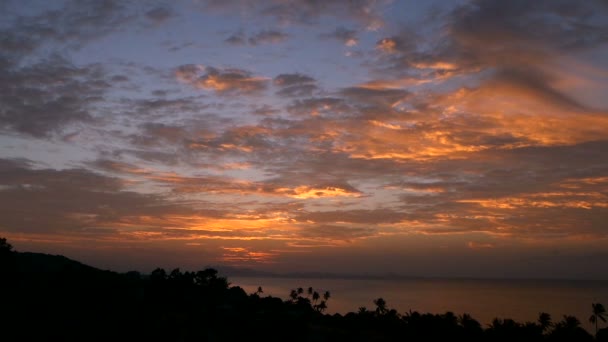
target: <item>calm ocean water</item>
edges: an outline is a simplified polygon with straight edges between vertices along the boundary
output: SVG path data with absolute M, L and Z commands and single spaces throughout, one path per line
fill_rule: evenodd
M 264 294 L 287 299 L 291 289 L 302 287 L 306 289 L 310 286 L 321 293 L 327 290 L 331 292 L 331 297 L 328 303 L 328 313 L 338 313 L 357 312 L 359 307 L 376 308 L 372 301 L 379 297 L 385 299 L 389 308 L 395 308 L 400 314 L 410 310 L 422 312 L 439 313 L 451 311 L 457 314 L 468 313 L 484 325 L 490 323 L 494 317 L 511 318 L 520 322 L 536 320 L 540 312 L 547 312 L 551 314 L 554 321 L 558 321 L 566 314 L 576 316 L 589 331 L 593 330 L 588 320 L 591 313 L 591 303 L 599 302 L 608 305 L 608 281 L 527 280 L 483 280 L 435 279 L 379 280 L 271 278 L 241 277 L 230 277 L 231 284 L 240 286 L 249 293 L 255 292 L 258 286 L 263 286 Z

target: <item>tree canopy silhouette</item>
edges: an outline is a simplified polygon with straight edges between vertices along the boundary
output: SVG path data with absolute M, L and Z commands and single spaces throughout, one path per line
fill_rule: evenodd
M 601 319 L 602 322 L 606 322 L 606 310 L 602 303 L 592 303 L 592 314 L 589 319 L 590 323 L 595 324 L 596 336 L 598 332 L 598 323 Z
M 178 268 L 168 271 L 158 267 L 148 274 L 132 271 L 123 274 L 100 270 L 60 256 L 15 252 L 5 238 L 0 240 L 0 251 L 10 257 L 11 264 L 2 264 L 1 275 L 8 274 L 0 283 L 3 287 L 0 315 L 3 329 L 0 333 L 0 340 L 50 341 L 112 341 L 116 340 L 149 341 L 229 341 L 252 340 L 277 341 L 469 341 L 592 341 L 593 337 L 583 329 L 577 317 L 567 316 L 553 325 L 549 314 L 541 313 L 537 322 L 517 322 L 508 318 L 497 318 L 486 328 L 468 314 L 457 315 L 451 312 L 440 314 L 422 313 L 411 311 L 400 314 L 397 310 L 389 308 L 387 303 L 381 296 L 373 300 L 375 311 L 362 307 L 356 312 L 341 314 L 325 314 L 332 294 L 312 287 L 292 289 L 287 300 L 270 296 L 262 297 L 263 291 L 261 285 L 255 293 L 248 294 L 240 287 L 231 285 L 216 269 L 209 268 L 196 271 L 183 271 Z M 593 303 L 593 322 L 603 321 L 605 310 L 601 304 Z M 608 333 L 602 328 L 596 333 L 597 341 L 605 341 Z

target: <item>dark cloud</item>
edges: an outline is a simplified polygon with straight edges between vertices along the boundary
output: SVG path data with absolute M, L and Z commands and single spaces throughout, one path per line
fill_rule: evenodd
M 310 76 L 298 73 L 292 74 L 280 74 L 274 78 L 273 83 L 277 86 L 283 87 L 287 87 L 297 85 L 308 84 L 317 82 L 316 80 Z
M 173 15 L 172 11 L 168 8 L 164 7 L 157 7 L 146 12 L 145 14 L 147 18 L 157 23 L 162 23 L 166 21 Z
M 337 40 L 341 42 L 347 46 L 354 46 L 358 44 L 359 40 L 357 36 L 357 31 L 349 29 L 342 27 L 338 27 L 333 31 L 329 33 L 324 33 L 319 36 L 323 39 L 333 39 Z
M 165 149 L 161 151 L 157 150 L 142 149 L 126 148 L 121 148 L 119 149 L 115 149 L 110 152 L 103 151 L 101 155 L 108 155 L 112 157 L 133 156 L 145 162 L 155 163 L 159 163 L 163 165 L 178 165 L 183 158 L 179 155 L 172 149 Z
M 546 103 L 551 103 L 563 108 L 583 111 L 587 109 L 575 100 L 551 87 L 551 77 L 537 70 L 526 70 L 524 66 L 516 69 L 503 69 L 498 71 L 492 78 L 492 82 L 514 87 L 530 94 L 534 94 L 537 98 Z
M 0 123 L 2 129 L 38 137 L 46 137 L 55 132 L 61 131 L 68 124 L 79 122 L 91 122 L 95 117 L 91 112 L 92 106 L 102 100 L 105 93 L 111 86 L 102 68 L 98 65 L 93 65 L 77 67 L 60 57 L 56 56 L 37 63 L 20 67 L 15 66 L 5 69 L 0 69 Z
M 428 164 L 413 173 L 426 172 L 426 178 L 436 181 L 402 182 L 391 186 L 403 189 L 402 202 L 411 219 L 467 231 L 481 231 L 493 234 L 536 238 L 545 237 L 550 238 L 591 235 L 600 236 L 606 235 L 600 223 L 605 218 L 607 208 L 603 202 L 608 196 L 608 164 L 604 160 L 606 141 L 569 146 L 536 147 L 477 153 L 475 160 L 469 158 L 467 162 L 454 160 Z
M 410 242 L 433 235 L 433 245 L 449 240 L 471 253 L 501 248 L 504 244 L 543 240 L 548 244 L 605 238 L 608 203 L 607 114 L 584 102 L 591 84 L 600 84 L 602 69 L 577 63 L 579 56 L 605 43 L 605 13 L 596 2 L 537 1 L 477 1 L 441 12 L 423 28 L 390 26 L 386 30 L 364 35 L 379 38 L 375 47 L 361 45 L 365 64 L 337 63 L 345 68 L 335 75 L 324 60 L 297 53 L 308 44 L 289 44 L 289 49 L 236 48 L 237 55 L 226 55 L 211 42 L 166 42 L 159 47 L 205 47 L 203 55 L 188 51 L 206 65 L 186 64 L 170 70 L 140 64 L 149 57 L 131 63 L 75 64 L 66 57 L 73 52 L 75 61 L 90 57 L 99 46 L 90 46 L 95 40 L 128 27 L 135 31 L 164 23 L 184 9 L 160 2 L 144 5 L 114 1 L 65 2 L 74 8 L 58 4 L 50 11 L 23 10 L 0 24 L 0 129 L 6 133 L 4 155 L 39 156 L 50 165 L 69 165 L 64 169 L 51 169 L 24 159 L 0 159 L 1 231 L 17 234 L 110 237 L 116 241 L 141 240 L 177 244 L 176 240 L 190 239 L 216 247 L 220 240 L 235 259 L 256 250 L 268 251 L 270 244 L 278 248 L 333 246 L 355 240 Z M 223 8 L 228 14 L 245 13 L 247 32 L 217 27 L 229 44 L 260 45 L 304 38 L 336 39 L 347 45 L 355 44 L 363 30 L 381 24 L 381 1 L 227 0 L 203 2 L 211 8 Z M 250 66 L 282 69 L 274 79 L 258 75 Z M 300 35 L 311 26 L 289 27 L 275 24 L 274 18 L 284 24 L 331 24 Z M 316 77 L 322 74 L 323 84 L 333 84 L 333 89 L 321 89 Z M 33 138 L 57 137 L 51 144 Z M 577 76 L 569 68 L 585 70 Z M 241 60 L 239 67 L 224 67 Z
M 350 112 L 348 104 L 343 99 L 335 97 L 326 97 L 318 98 L 312 97 L 314 98 L 299 99 L 294 101 L 287 109 L 290 113 L 301 116 L 305 115 L 316 116 L 320 115 L 337 116 L 341 114 Z
M 406 99 L 411 93 L 408 91 L 400 89 L 377 89 L 362 87 L 350 87 L 342 89 L 340 93 L 352 101 L 368 105 L 373 105 L 389 107 L 398 102 Z
M 204 3 L 208 9 L 228 11 L 226 12 L 242 11 L 245 13 L 254 13 L 275 18 L 279 23 L 286 24 L 292 23 L 309 25 L 315 23 L 321 17 L 326 16 L 352 20 L 362 24 L 365 28 L 372 29 L 377 29 L 383 25 L 383 21 L 380 8 L 385 2 L 374 0 L 355 0 L 351 1 L 331 0 L 322 1 L 312 0 L 291 0 L 287 1 L 275 0 L 266 0 L 253 2 L 241 0 L 222 1 L 214 0 L 206 0 Z
M 130 99 L 122 99 L 121 104 L 124 108 L 123 114 L 129 114 L 129 118 L 145 118 L 148 120 L 155 118 L 162 119 L 168 116 L 176 116 L 185 117 L 189 114 L 192 115 L 201 114 L 201 112 L 209 108 L 209 105 L 201 102 L 201 97 L 189 96 L 191 97 L 166 98 L 162 98 L 156 97 L 136 100 Z
M 277 95 L 283 97 L 310 97 L 314 95 L 318 88 L 315 84 L 300 84 L 302 85 L 297 85 L 285 87 L 282 89 L 276 92 Z
M 264 30 L 266 31 L 261 31 L 254 35 L 250 37 L 248 41 L 251 45 L 268 44 L 275 44 L 280 43 L 288 39 L 289 35 L 283 32 L 274 30 Z
M 318 90 L 315 79 L 306 75 L 298 73 L 292 74 L 281 74 L 275 77 L 273 81 L 273 84 L 281 88 L 276 94 L 282 97 L 308 97 L 312 96 L 314 92 Z
M 236 154 L 265 153 L 269 153 L 277 147 L 270 139 L 269 134 L 269 130 L 261 126 L 240 126 L 227 129 L 220 134 L 216 134 L 209 138 L 204 139 L 198 138 L 194 138 L 188 141 L 188 148 L 194 151 L 209 152 L 216 154 Z
M 289 38 L 288 34 L 278 30 L 263 30 L 253 34 L 247 39 L 247 36 L 243 30 L 239 30 L 224 40 L 227 43 L 234 45 L 244 45 L 248 43 L 253 46 L 265 44 L 276 44 L 281 43 L 285 41 Z
M 175 72 L 176 77 L 181 81 L 200 89 L 212 90 L 219 95 L 232 95 L 236 94 L 247 95 L 257 94 L 265 90 L 268 86 L 269 80 L 263 77 L 255 76 L 250 72 L 245 70 L 232 68 L 222 69 L 211 67 L 202 68 L 196 65 L 183 65 L 177 68 Z
M 129 78 L 127 76 L 123 75 L 116 75 L 114 76 L 113 76 L 109 79 L 113 82 L 128 82 L 129 80 Z
M 251 112 L 252 114 L 262 116 L 268 116 L 278 114 L 281 112 L 280 110 L 268 105 L 264 105 L 260 106 L 256 106 Z
M 371 227 L 359 227 L 343 226 L 323 224 L 317 224 L 308 226 L 300 227 L 298 231 L 298 236 L 318 240 L 326 240 L 330 243 L 349 241 L 356 239 L 373 237 L 377 235 L 378 231 Z
M 165 203 L 157 196 L 124 191 L 124 183 L 118 178 L 108 177 L 83 169 L 54 170 L 50 169 L 35 169 L 22 161 L 7 160 L 3 159 L 0 163 L 1 184 L 0 199 L 3 220 L 2 230 L 25 233 L 42 232 L 46 234 L 67 233 L 85 229 L 87 227 L 94 228 L 98 223 L 125 215 L 157 214 L 178 209 L 169 203 Z
M 41 46 L 53 42 L 63 44 L 71 48 L 77 48 L 94 39 L 104 36 L 121 28 L 133 18 L 134 14 L 128 7 L 126 2 L 110 0 L 98 1 L 91 0 L 79 1 L 74 0 L 65 2 L 62 7 L 48 10 L 38 13 L 35 10 L 29 13 L 20 13 L 10 18 L 11 28 L 2 32 L 3 40 L 3 53 L 28 53 Z
M 230 36 L 224 40 L 227 43 L 234 45 L 245 45 L 247 42 L 245 35 L 243 31 L 238 31 Z
M 531 3 L 522 0 L 505 2 L 493 0 L 483 0 L 472 2 L 457 8 L 452 14 L 452 21 L 450 29 L 458 43 L 464 46 L 481 45 L 488 47 L 486 53 L 497 54 L 511 50 L 520 49 L 526 51 L 537 51 L 541 49 L 552 48 L 563 51 L 567 49 L 591 47 L 606 42 L 608 26 L 605 21 L 608 14 L 608 10 L 602 1 L 573 2 L 561 0 L 556 1 L 544 0 Z
M 488 69 L 509 69 L 522 68 L 520 72 L 525 73 L 533 68 L 542 68 L 557 57 L 577 50 L 593 48 L 605 43 L 608 38 L 608 10 L 598 1 L 579 2 L 575 3 L 568 1 L 513 1 L 482 0 L 468 2 L 445 14 L 447 32 L 440 41 L 426 41 L 410 29 L 398 35 L 381 39 L 376 47 L 385 54 L 384 59 L 392 73 L 399 72 L 403 75 L 413 75 L 418 78 L 439 79 L 465 73 L 475 73 Z
M 379 209 L 369 210 L 355 209 L 353 210 L 321 211 L 313 212 L 300 211 L 295 217 L 296 220 L 304 222 L 311 221 L 320 224 L 329 224 L 337 222 L 341 222 L 359 224 L 374 225 L 390 223 L 397 223 L 404 220 L 409 216 L 406 213 L 397 211 L 390 209 Z

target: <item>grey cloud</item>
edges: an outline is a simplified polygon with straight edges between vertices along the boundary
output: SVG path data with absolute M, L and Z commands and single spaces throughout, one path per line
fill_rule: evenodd
M 170 143 L 175 143 L 191 136 L 191 132 L 187 128 L 186 126 L 165 124 L 163 123 L 146 123 L 141 126 L 142 130 L 142 136 L 146 138 L 150 139 L 154 141 L 161 141 L 161 144 Z
M 140 168 L 133 164 L 128 163 L 124 162 L 107 159 L 98 159 L 92 162 L 85 163 L 88 166 L 90 166 L 96 169 L 108 172 L 117 173 L 132 173 L 136 170 L 139 170 Z
M 253 2 L 244 0 L 218 1 L 219 0 L 205 0 L 206 9 L 227 11 L 231 12 L 235 11 L 243 11 L 249 13 L 255 13 L 275 18 L 279 23 L 286 24 L 292 23 L 309 25 L 314 23 L 321 17 L 325 16 L 341 18 L 353 20 L 361 24 L 367 28 L 374 29 L 381 27 L 383 23 L 381 12 L 381 8 L 387 1 L 365 0 L 344 1 L 338 0 L 328 0 L 324 1 L 310 0 L 291 0 L 287 1 L 275 0 L 265 0 Z
M 608 195 L 608 183 L 604 180 L 608 172 L 608 164 L 605 157 L 606 140 L 570 146 L 537 147 L 481 152 L 474 159 L 445 161 L 428 164 L 418 170 L 411 170 L 416 174 L 425 173 L 426 178 L 435 181 L 405 182 L 393 185 L 403 189 L 421 191 L 402 195 L 402 208 L 410 214 L 408 218 L 462 230 L 510 234 L 518 236 L 554 238 L 587 235 L 606 236 L 602 223 L 608 213 L 604 203 Z M 433 228 L 428 232 L 443 232 Z
M 323 224 L 338 222 L 344 222 L 356 224 L 362 224 L 373 225 L 391 223 L 397 223 L 408 217 L 406 213 L 388 209 L 378 209 L 368 210 L 357 209 L 353 210 L 322 211 L 312 212 L 299 211 L 295 218 L 296 220 L 304 222 L 307 221 L 312 221 L 316 223 Z
M 51 40 L 57 42 L 63 43 L 72 48 L 77 48 L 88 41 L 101 37 L 122 27 L 133 18 L 132 13 L 124 2 L 110 0 L 100 1 L 88 0 L 82 1 L 73 0 L 65 2 L 63 8 L 50 10 L 39 13 L 17 15 L 12 18 L 12 26 L 10 30 L 3 32 L 8 39 L 5 43 L 23 41 L 21 45 L 12 45 L 13 51 L 18 50 L 29 52 Z
M 376 42 L 375 48 L 385 53 L 394 53 L 398 52 L 403 53 L 412 53 L 416 51 L 420 42 L 415 32 L 408 30 L 404 30 L 400 35 L 396 35 L 383 38 Z
M 272 16 L 283 22 L 293 22 L 310 24 L 317 18 L 321 16 L 330 16 L 351 18 L 362 23 L 369 28 L 379 28 L 383 23 L 378 7 L 382 2 L 366 0 L 357 0 L 345 2 L 338 0 L 319 1 L 313 0 L 295 0 L 286 2 L 274 1 L 272 5 L 262 9 L 262 13 Z
M 113 82 L 128 82 L 129 80 L 129 78 L 127 76 L 123 75 L 116 75 L 114 76 L 113 76 L 109 79 Z
M 248 43 L 253 46 L 264 44 L 276 44 L 281 43 L 285 41 L 289 38 L 288 34 L 278 30 L 263 30 L 253 34 L 247 39 L 247 36 L 243 30 L 239 30 L 228 37 L 223 41 L 233 45 L 244 45 Z
M 245 45 L 247 42 L 245 35 L 243 31 L 240 31 L 233 34 L 224 40 L 227 43 L 234 45 Z
M 42 232 L 51 234 L 60 232 L 81 231 L 87 226 L 94 227 L 97 222 L 126 215 L 151 214 L 159 214 L 169 209 L 178 210 L 172 205 L 164 202 L 156 196 L 125 191 L 121 179 L 103 176 L 83 169 L 52 170 L 48 169 L 34 169 L 25 163 L 8 160 L 1 160 L 0 165 L 1 183 L 3 187 L 0 191 L 0 206 L 3 218 L 2 229 L 22 233 Z
M 301 116 L 310 115 L 314 116 L 321 115 L 327 115 L 333 117 L 344 113 L 348 113 L 350 108 L 347 103 L 343 99 L 334 97 L 324 97 L 320 98 L 312 97 L 313 98 L 300 99 L 293 101 L 291 105 L 289 105 L 287 109 L 290 113 Z
M 377 45 L 378 50 L 383 52 L 379 62 L 390 75 L 425 80 L 448 78 L 455 75 L 473 74 L 488 70 L 517 70 L 521 75 L 533 71 L 529 78 L 540 75 L 539 71 L 552 62 L 558 56 L 574 51 L 595 48 L 608 41 L 607 8 L 598 1 L 574 2 L 568 1 L 518 1 L 480 0 L 465 3 L 439 17 L 445 20 L 444 33 L 440 41 L 426 41 L 424 37 L 408 29 L 397 35 L 380 40 Z M 534 82 L 547 82 L 546 78 L 542 77 Z
M 274 30 L 264 30 L 266 31 L 261 31 L 249 38 L 248 42 L 252 45 L 267 44 L 273 44 L 280 43 L 288 39 L 289 35 L 283 32 Z
M 199 114 L 210 106 L 199 101 L 201 97 L 190 96 L 192 97 L 162 98 L 157 97 L 151 98 L 134 100 L 130 99 L 124 99 L 121 101 L 123 106 L 125 106 L 124 113 L 130 113 L 132 118 L 136 116 L 150 120 L 153 118 L 163 119 L 172 116 L 178 115 L 183 118 L 189 114 Z
M 192 150 L 207 152 L 233 154 L 266 153 L 270 153 L 275 147 L 270 138 L 268 130 L 263 127 L 257 126 L 240 126 L 227 129 L 221 133 L 207 139 L 194 138 L 188 141 L 188 144 Z
M 496 198 L 514 196 L 524 193 L 533 192 L 553 191 L 559 188 L 555 185 L 567 179 L 578 178 L 600 177 L 608 174 L 608 164 L 605 160 L 607 141 L 599 141 L 569 146 L 535 147 L 527 147 L 515 149 L 503 149 L 483 151 L 475 154 L 475 158 L 470 158 L 466 160 L 445 160 L 422 164 L 418 166 L 409 165 L 414 175 L 424 173 L 432 182 L 426 181 L 418 183 L 414 182 L 403 182 L 401 186 L 418 189 L 431 188 L 441 188 L 446 191 L 429 201 L 438 201 L 447 195 L 448 200 L 474 198 Z
M 371 227 L 355 227 L 332 225 L 325 224 L 321 225 L 316 224 L 313 226 L 303 226 L 298 229 L 298 236 L 306 238 L 310 238 L 315 240 L 322 239 L 326 239 L 332 241 L 348 241 L 360 238 L 367 238 L 375 236 L 378 234 L 378 230 Z
M 280 74 L 274 78 L 273 83 L 277 86 L 283 87 L 287 87 L 297 85 L 308 84 L 317 82 L 316 80 L 310 76 L 298 73 L 292 74 Z
M 316 80 L 309 76 L 298 73 L 292 74 L 281 74 L 275 77 L 273 81 L 274 85 L 282 88 L 275 94 L 284 97 L 310 97 L 318 88 L 316 85 Z
M 262 92 L 267 89 L 269 80 L 265 78 L 255 76 L 249 71 L 241 69 L 231 68 L 222 69 L 211 67 L 206 67 L 203 69 L 195 65 L 183 65 L 176 68 L 175 74 L 178 79 L 200 89 L 212 90 L 219 95 L 231 95 L 235 94 L 248 95 L 252 95 Z
M 277 95 L 283 97 L 308 97 L 312 96 L 318 89 L 317 85 L 311 84 L 300 84 L 302 85 L 297 85 L 286 87 L 276 92 Z
M 130 149 L 116 149 L 110 152 L 102 152 L 102 155 L 107 155 L 112 157 L 133 156 L 137 158 L 146 162 L 151 162 L 160 163 L 164 165 L 175 165 L 179 164 L 182 158 L 177 153 L 170 151 L 173 149 L 165 149 L 162 151 L 143 149 Z
M 94 117 L 91 113 L 92 105 L 102 100 L 105 93 L 111 86 L 105 77 L 103 69 L 97 65 L 92 65 L 80 67 L 75 66 L 63 59 L 57 56 L 31 65 L 0 70 L 0 102 L 3 106 L 0 110 L 0 124 L 3 130 L 10 130 L 38 137 L 46 137 L 53 133 L 61 130 L 69 123 L 92 121 Z
M 495 82 L 505 84 L 509 84 L 525 91 L 536 95 L 536 97 L 547 103 L 552 103 L 564 108 L 576 110 L 586 110 L 585 106 L 573 99 L 553 88 L 549 85 L 551 78 L 547 75 L 535 70 L 527 70 L 521 67 L 516 69 L 503 69 L 498 71 L 492 78 L 490 82 Z
M 364 104 L 371 105 L 387 106 L 389 107 L 397 101 L 406 99 L 411 94 L 409 91 L 398 89 L 374 89 L 362 87 L 351 87 L 349 88 L 345 88 L 340 91 L 342 95 L 348 98 L 352 101 Z
M 355 30 L 348 29 L 344 27 L 338 27 L 333 31 L 329 33 L 324 33 L 319 36 L 323 39 L 334 39 L 339 41 L 348 46 L 352 46 L 357 45 L 359 40 L 357 36 L 357 31 Z
M 605 42 L 608 38 L 608 25 L 602 21 L 608 14 L 608 8 L 599 1 L 574 2 L 563 0 L 554 1 L 548 0 L 529 2 L 519 0 L 506 2 L 493 0 L 482 0 L 461 6 L 453 12 L 452 32 L 458 40 L 464 43 L 483 44 L 494 47 L 501 45 L 509 49 L 513 48 L 513 44 L 525 47 L 518 44 L 538 43 L 542 47 L 551 46 L 558 49 L 582 48 L 592 46 Z M 526 45 L 526 51 L 536 46 Z
M 168 20 L 173 14 L 173 12 L 169 9 L 165 7 L 158 7 L 150 10 L 145 13 L 146 17 L 151 20 L 157 23 L 162 23 Z
M 255 115 L 264 116 L 268 116 L 280 113 L 280 110 L 277 109 L 269 105 L 261 105 L 263 106 L 258 106 L 253 109 L 251 113 Z

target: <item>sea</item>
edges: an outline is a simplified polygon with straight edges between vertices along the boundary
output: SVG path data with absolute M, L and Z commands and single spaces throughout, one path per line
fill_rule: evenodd
M 592 303 L 601 303 L 608 306 L 608 280 L 526 280 L 482 279 L 394 279 L 387 280 L 373 279 L 335 279 L 256 277 L 232 277 L 228 279 L 233 286 L 240 286 L 248 293 L 254 293 L 260 285 L 264 291 L 262 296 L 270 296 L 288 299 L 291 289 L 312 287 L 322 295 L 326 291 L 330 291 L 331 296 L 327 303 L 328 307 L 326 314 L 357 312 L 361 306 L 371 310 L 376 309 L 373 300 L 382 297 L 386 302 L 388 308 L 395 309 L 402 314 L 411 311 L 439 314 L 450 311 L 458 315 L 468 313 L 486 327 L 495 318 L 509 318 L 519 322 L 536 321 L 540 312 L 550 313 L 554 322 L 561 320 L 564 315 L 572 315 L 578 318 L 584 328 L 593 333 L 596 328 L 588 321 L 592 311 Z

